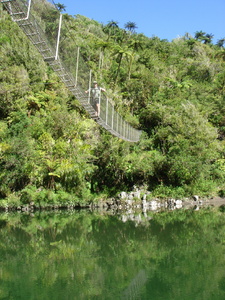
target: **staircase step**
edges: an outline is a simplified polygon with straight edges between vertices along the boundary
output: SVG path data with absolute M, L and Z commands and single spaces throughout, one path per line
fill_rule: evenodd
M 44 58 L 44 61 L 48 62 L 49 61 L 50 62 L 55 60 L 55 57 L 48 57 Z
M 21 14 L 25 15 L 25 13 L 23 12 L 18 12 L 16 13 L 12 13 L 13 16 L 18 15 L 23 15 Z
M 30 22 L 31 23 L 26 23 L 18 25 L 21 27 L 24 26 L 30 26 L 34 25 Z M 23 20 L 19 19 L 21 20 L 14 20 L 17 21 L 25 21 Z

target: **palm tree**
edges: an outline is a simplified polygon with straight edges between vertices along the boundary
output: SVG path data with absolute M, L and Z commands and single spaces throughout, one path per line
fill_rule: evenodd
M 97 48 L 101 49 L 100 50 L 99 61 L 99 69 L 101 69 L 103 65 L 104 57 L 105 49 L 113 47 L 112 46 L 112 42 L 108 41 L 99 40 L 101 41 L 97 41 L 96 44 Z
M 214 36 L 213 34 L 206 34 L 204 39 L 202 40 L 204 40 L 204 44 L 211 44 L 212 40 Z
M 113 20 L 112 20 L 108 22 L 107 27 L 112 28 L 118 28 L 118 22 Z
M 124 26 L 125 26 L 125 30 L 126 29 L 131 33 L 135 33 L 135 29 L 139 28 L 137 27 L 135 22 L 129 22 L 131 21 L 127 22 Z
M 136 35 L 132 38 L 133 39 L 129 41 L 129 48 L 133 49 L 133 51 L 138 51 L 139 49 L 143 49 L 143 47 L 144 41 L 143 36 L 139 35 Z
M 129 80 L 131 75 L 131 71 L 133 60 L 135 56 L 135 51 L 136 53 L 139 49 L 143 49 L 143 40 L 142 36 L 138 37 L 134 36 L 135 37 L 131 39 L 129 43 L 128 47 L 132 49 L 132 52 L 130 56 L 129 67 L 128 76 L 128 80 Z
M 216 44 L 218 46 L 221 48 L 222 48 L 225 42 L 225 38 L 218 40 Z
M 118 22 L 116 21 L 110 20 L 112 21 L 107 22 L 109 23 L 102 29 L 108 34 L 108 36 L 107 40 L 109 40 L 110 37 L 114 35 L 119 26 L 118 27 Z
M 66 6 L 65 5 L 60 3 L 56 3 L 56 4 L 53 2 L 56 8 L 61 12 L 66 10 Z
M 195 39 L 200 41 L 204 40 L 205 36 L 206 33 L 202 31 L 197 31 L 195 34 Z
M 199 40 L 200 41 L 205 43 L 203 44 L 210 44 L 212 41 L 214 35 L 212 34 L 206 34 L 206 33 L 202 31 L 199 31 L 195 33 L 195 39 Z
M 131 56 L 132 54 L 129 50 L 128 46 L 122 47 L 119 45 L 115 45 L 114 50 L 113 56 L 114 54 L 116 57 L 116 61 L 118 64 L 116 74 L 114 80 L 114 85 L 116 84 L 119 74 L 119 73 L 121 66 L 123 57 L 126 56 L 127 58 Z

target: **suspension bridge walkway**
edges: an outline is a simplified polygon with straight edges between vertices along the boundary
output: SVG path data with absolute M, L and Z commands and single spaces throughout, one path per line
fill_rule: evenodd
M 91 118 L 95 119 L 97 123 L 103 127 L 112 134 L 126 141 L 133 142 L 139 142 L 141 131 L 134 128 L 127 122 L 123 118 L 115 109 L 113 103 L 102 92 L 100 99 L 100 114 L 98 118 L 96 116 L 96 112 L 92 104 L 90 95 L 86 94 L 84 90 L 90 89 L 92 78 L 92 73 L 90 69 L 86 72 L 87 68 L 87 64 L 84 68 L 84 63 L 83 59 L 79 53 L 79 46 L 77 49 L 75 72 L 75 76 L 70 70 L 59 56 L 59 49 L 60 31 L 62 20 L 62 14 L 60 14 L 57 42 L 55 47 L 52 46 L 48 40 L 37 18 L 32 12 L 32 0 L 0 0 L 4 7 L 10 15 L 13 21 L 17 23 L 18 25 L 43 57 L 44 61 L 49 64 L 54 71 L 65 85 L 76 98 L 84 108 Z

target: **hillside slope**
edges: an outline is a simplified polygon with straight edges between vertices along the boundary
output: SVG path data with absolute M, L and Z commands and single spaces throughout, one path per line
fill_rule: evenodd
M 145 131 L 139 144 L 130 144 L 113 137 L 86 116 L 79 104 L 45 63 L 17 26 L 0 7 L 1 34 L 0 39 L 1 49 L 0 98 L 0 194 L 3 203 L 16 204 L 33 200 L 42 204 L 92 201 L 104 193 L 105 197 L 124 189 L 130 189 L 134 185 L 143 185 L 152 192 L 152 196 L 176 196 L 182 197 L 196 193 L 204 195 L 223 194 L 225 169 L 224 150 L 224 107 L 225 77 L 224 48 L 202 42 L 188 35 L 170 42 L 155 37 L 150 38 L 132 31 L 123 29 L 112 23 L 104 26 L 95 21 L 79 15 L 75 16 L 64 15 L 60 48 L 60 56 L 72 66 L 75 60 L 74 53 L 78 45 L 86 65 L 93 69 L 95 76 L 105 87 L 120 113 L 134 126 Z M 34 8 L 37 16 L 50 40 L 55 40 L 59 12 L 45 2 L 36 0 Z

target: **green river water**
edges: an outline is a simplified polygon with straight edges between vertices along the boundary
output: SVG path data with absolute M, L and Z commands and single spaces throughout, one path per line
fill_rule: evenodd
M 39 300 L 108 299 L 191 300 L 225 300 L 225 213 L 223 207 L 219 209 L 213 208 L 203 208 L 197 211 L 190 209 L 155 213 L 115 214 L 86 211 L 37 212 L 33 214 L 23 213 L 0 213 L 0 300 Z

